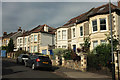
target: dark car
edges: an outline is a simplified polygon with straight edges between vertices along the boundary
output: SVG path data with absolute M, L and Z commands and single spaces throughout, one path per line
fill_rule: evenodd
M 21 54 L 17 57 L 16 62 L 18 63 L 22 63 L 23 65 L 25 61 L 28 60 L 29 56 L 28 54 Z
M 49 57 L 50 56 L 37 55 L 31 55 L 27 61 L 25 63 L 26 68 L 27 66 L 32 68 L 34 70 L 40 68 L 45 68 L 51 70 L 52 68 L 52 63 Z

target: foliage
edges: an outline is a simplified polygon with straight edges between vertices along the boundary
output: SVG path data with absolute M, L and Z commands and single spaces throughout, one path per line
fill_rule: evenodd
M 64 52 L 65 49 L 61 48 L 55 48 L 57 49 L 53 49 L 54 56 L 55 55 L 61 56 Z
M 71 51 L 72 53 L 71 49 L 65 49 L 63 55 L 63 56 L 65 59 L 66 60 L 72 60 Z
M 77 52 L 79 53 L 80 52 L 86 53 L 89 53 L 90 50 L 89 50 L 91 42 L 90 44 L 90 38 L 89 37 L 85 37 L 84 39 L 84 43 L 80 46 L 82 46 L 80 50 L 80 48 L 77 48 Z
M 2 46 L 1 45 L 0 50 L 7 50 L 7 46 Z
M 110 66 L 112 65 L 108 64 L 111 60 L 111 45 L 109 44 L 102 44 L 100 45 L 99 45 L 94 49 L 93 50 L 91 53 L 91 54 L 88 55 L 88 66 L 89 68 L 92 67 L 98 70 L 99 69 L 102 67 L 106 67 L 110 68 L 111 71 L 111 67 Z M 96 54 L 93 53 L 97 52 L 96 53 Z
M 16 51 L 16 57 L 17 57 L 21 54 L 28 54 L 29 52 L 23 50 L 20 50 Z
M 8 52 L 13 52 L 14 48 L 14 46 L 13 39 L 11 38 L 8 44 L 7 51 Z
M 118 44 L 119 46 L 119 41 L 116 37 L 115 34 L 113 37 L 112 35 L 113 43 L 113 50 L 116 51 L 117 49 Z M 106 41 L 107 39 L 110 44 L 111 42 L 111 38 L 110 34 L 104 34 L 107 36 Z M 113 34 L 114 34 L 114 33 L 113 32 Z

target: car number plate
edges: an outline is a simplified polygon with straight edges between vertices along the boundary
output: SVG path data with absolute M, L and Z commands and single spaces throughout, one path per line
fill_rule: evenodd
M 44 64 L 48 64 L 48 62 L 43 62 Z

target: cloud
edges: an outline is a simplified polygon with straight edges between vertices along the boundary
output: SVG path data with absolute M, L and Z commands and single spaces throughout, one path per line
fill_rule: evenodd
M 77 16 L 85 12 L 94 7 L 99 6 L 104 4 L 106 3 L 96 3 L 90 2 L 92 3 L 82 2 L 69 3 L 59 2 L 60 3 L 56 2 L 33 2 L 35 3 L 31 2 L 3 2 L 2 7 L 2 21 L 3 27 L 2 25 L 3 29 L 2 28 L 3 32 L 5 31 L 9 32 L 18 30 L 17 29 L 19 25 L 20 26 L 24 29 L 27 30 L 29 30 L 37 26 L 38 25 L 47 24 L 51 26 L 52 27 L 57 27 L 61 26 L 66 23 L 66 22 L 72 18 Z
M 108 0 L 5 0 L 2 2 L 108 2 Z M 113 2 L 117 2 L 117 0 L 110 0 Z

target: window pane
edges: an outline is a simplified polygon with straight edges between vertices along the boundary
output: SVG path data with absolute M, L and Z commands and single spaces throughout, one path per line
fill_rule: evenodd
M 75 37 L 75 28 L 73 28 L 73 37 Z
M 93 20 L 92 23 L 93 27 L 93 31 L 97 31 L 97 20 Z
M 34 41 L 37 41 L 37 35 L 34 35 Z
M 60 31 L 58 31 L 58 39 L 60 39 Z
M 98 41 L 93 41 L 93 48 L 97 47 L 98 43 Z
M 106 19 L 100 19 L 100 30 L 106 30 Z
M 33 42 L 33 34 L 31 37 L 31 42 Z
M 106 43 L 106 41 L 105 40 L 101 40 L 101 43 Z
M 66 30 L 62 30 L 62 39 L 65 40 L 66 40 Z
M 66 48 L 66 46 L 62 46 L 62 48 Z
M 83 27 L 81 25 L 80 30 L 80 36 L 83 36 Z

